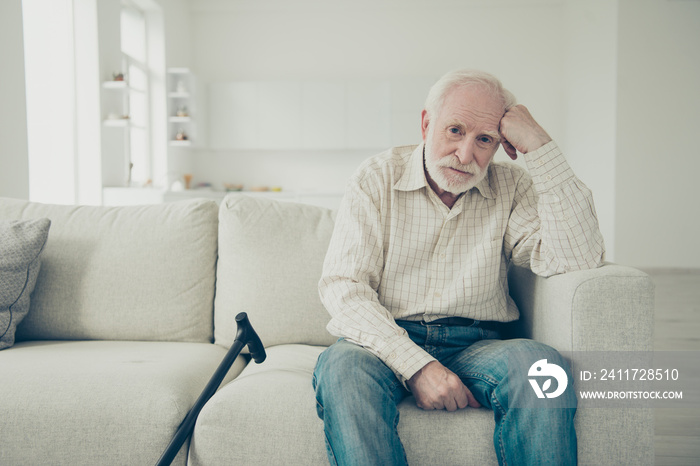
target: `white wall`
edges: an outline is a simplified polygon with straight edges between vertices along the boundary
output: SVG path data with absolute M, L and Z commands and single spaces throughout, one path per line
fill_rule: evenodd
M 73 5 L 71 0 L 23 0 L 24 24 L 24 37 L 29 165 L 29 197 L 32 201 L 49 203 L 70 204 L 77 202 L 78 172 L 76 164 L 76 92 L 73 17 Z
M 162 8 L 165 28 L 166 43 L 165 58 L 168 67 L 192 67 L 192 47 L 191 24 L 190 4 L 188 0 L 156 0 Z
M 2 85 L 0 85 L 0 98 L 3 108 L 0 114 L 0 136 L 2 140 L 0 147 L 0 196 L 29 199 L 29 183 L 25 85 L 22 10 L 21 0 L 5 0 L 0 3 L 0 63 L 2 63 Z
M 700 127 L 700 2 L 671 0 L 620 0 L 619 31 L 616 193 L 616 248 L 618 262 L 645 267 L 700 267 L 700 251 L 696 246 L 700 231 L 700 208 L 697 201 L 698 176 L 700 172 L 700 147 L 696 136 Z
M 563 114 L 565 132 L 560 144 L 577 176 L 583 180 L 592 191 L 601 231 L 606 241 L 606 256 L 608 260 L 615 260 L 615 169 L 616 147 L 617 43 L 617 2 L 606 0 L 567 0 L 565 17 L 567 50 L 564 62 L 564 76 L 565 96 Z

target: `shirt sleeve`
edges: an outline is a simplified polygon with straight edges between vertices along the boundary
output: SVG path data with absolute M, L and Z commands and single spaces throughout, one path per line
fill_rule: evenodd
M 377 291 L 380 282 L 384 264 L 383 241 L 383 228 L 377 200 L 380 194 L 367 187 L 363 189 L 356 179 L 350 181 L 336 219 L 336 223 L 324 264 L 322 277 L 319 283 L 319 293 L 322 302 L 332 317 L 327 327 L 330 333 L 363 347 L 382 360 L 397 376 L 403 384 L 434 358 L 412 341 L 405 330 L 397 325 L 389 310 L 380 303 Z
M 545 277 L 570 271 L 595 268 L 603 265 L 605 249 L 603 238 L 599 228 L 591 191 L 575 176 L 556 143 L 552 141 L 539 149 L 526 155 L 526 162 L 530 175 L 524 173 L 518 181 L 513 205 L 504 241 L 506 251 L 510 250 L 512 263 L 521 266 L 528 266 L 534 273 Z

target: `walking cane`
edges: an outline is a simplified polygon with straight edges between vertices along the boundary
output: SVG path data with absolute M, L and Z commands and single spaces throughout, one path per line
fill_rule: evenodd
M 243 348 L 247 345 L 251 355 L 257 364 L 264 362 L 266 355 L 264 346 L 249 321 L 246 313 L 242 312 L 236 316 L 237 332 L 234 342 L 195 403 L 182 422 L 170 443 L 155 466 L 169 466 L 192 431 L 199 413 L 208 400 L 213 396 L 233 363 Z

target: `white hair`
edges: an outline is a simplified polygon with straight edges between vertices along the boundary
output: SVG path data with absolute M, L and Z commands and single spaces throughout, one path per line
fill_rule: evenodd
M 440 78 L 431 88 L 428 94 L 425 104 L 425 109 L 431 117 L 437 116 L 441 109 L 448 94 L 455 88 L 467 86 L 479 86 L 486 89 L 495 97 L 499 99 L 503 102 L 503 108 L 504 112 L 517 104 L 516 98 L 511 92 L 504 88 L 499 79 L 490 74 L 482 71 L 469 69 L 462 69 L 449 72 Z

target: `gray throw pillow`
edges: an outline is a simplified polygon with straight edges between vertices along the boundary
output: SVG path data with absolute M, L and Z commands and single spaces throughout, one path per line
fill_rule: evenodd
M 40 255 L 46 242 L 50 225 L 50 220 L 46 219 L 19 221 L 0 221 L 0 350 L 10 347 L 14 344 L 15 332 L 17 326 L 29 311 L 30 296 L 35 286 L 40 266 Z

